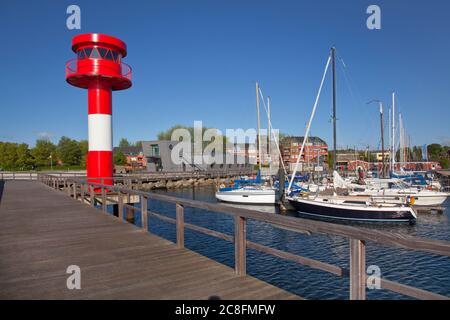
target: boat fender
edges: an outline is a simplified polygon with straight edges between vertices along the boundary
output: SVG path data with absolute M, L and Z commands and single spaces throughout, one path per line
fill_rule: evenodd
M 408 195 L 407 200 L 408 205 L 413 206 L 415 203 L 415 198 L 416 197 L 412 196 L 413 197 L 409 196 Z

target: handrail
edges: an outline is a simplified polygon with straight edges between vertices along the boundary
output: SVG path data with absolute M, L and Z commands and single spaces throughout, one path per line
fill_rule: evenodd
M 66 62 L 66 78 L 78 73 L 78 63 L 79 59 L 77 58 L 72 58 Z M 120 63 L 114 63 L 120 65 L 120 76 L 121 76 L 131 81 L 132 79 L 132 70 L 131 66 L 123 62 L 118 62 Z M 109 68 L 105 65 L 101 66 L 104 68 Z M 88 74 L 97 75 L 94 73 L 90 73 Z M 97 59 L 100 60 L 105 60 L 103 59 Z
M 418 251 L 445 256 L 450 256 L 450 242 L 446 241 L 422 238 L 390 232 L 360 228 L 332 223 L 278 215 L 247 209 L 230 207 L 219 204 L 179 198 L 122 187 L 90 182 L 85 180 L 56 177 L 45 175 L 39 175 L 40 181 L 59 190 L 61 184 L 77 200 L 79 194 L 82 202 L 86 193 L 90 195 L 91 203 L 100 193 L 95 194 L 94 190 L 101 189 L 102 208 L 105 212 L 108 195 L 115 191 L 118 195 L 119 217 L 123 218 L 123 209 L 127 207 L 123 200 L 124 195 L 141 197 L 141 207 L 128 208 L 140 211 L 144 229 L 147 230 L 148 215 L 175 224 L 177 232 L 177 246 L 184 247 L 184 228 L 189 229 L 235 243 L 235 269 L 237 274 L 245 274 L 246 265 L 245 258 L 246 248 L 251 248 L 258 251 L 334 274 L 341 277 L 350 277 L 350 299 L 365 299 L 365 287 L 366 283 L 365 268 L 365 252 L 366 242 L 373 242 L 378 244 Z M 245 232 L 247 218 L 268 223 L 277 228 L 308 234 L 315 233 L 345 237 L 350 240 L 350 266 L 349 270 L 317 260 L 282 251 L 246 240 Z M 190 207 L 208 210 L 233 216 L 235 221 L 235 235 L 233 236 L 190 224 L 184 222 L 184 207 Z M 420 299 L 449 299 L 448 297 L 385 279 L 380 279 L 382 288 Z M 176 203 L 177 212 L 176 219 L 168 217 L 149 211 L 146 204 L 148 199 Z

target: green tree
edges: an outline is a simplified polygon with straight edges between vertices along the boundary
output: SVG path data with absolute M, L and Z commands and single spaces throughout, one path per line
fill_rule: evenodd
M 15 169 L 15 166 L 18 158 L 17 155 L 17 145 L 16 143 L 4 142 L 0 142 L 0 167 L 4 170 L 11 170 Z
M 443 150 L 442 146 L 439 144 L 429 144 L 427 148 L 429 160 L 438 161 L 440 157 Z
M 23 143 L 18 145 L 16 150 L 17 156 L 15 167 L 21 170 L 28 170 L 33 168 L 35 163 L 34 164 L 34 159 L 27 144 Z
M 86 167 L 87 160 L 88 148 L 88 141 L 86 140 L 82 140 L 78 142 L 81 150 L 81 158 L 80 165 L 84 167 Z
M 190 135 L 191 139 L 191 142 L 194 143 L 194 127 L 185 126 L 183 125 L 177 124 L 168 129 L 164 131 L 159 132 L 157 135 L 158 140 L 164 140 L 168 141 L 172 140 L 172 135 L 175 130 L 180 129 L 184 129 L 188 131 Z M 215 151 L 221 152 L 226 149 L 226 144 L 228 140 L 226 136 L 217 135 L 216 139 L 217 138 L 221 138 L 223 142 L 222 150 L 217 150 Z M 214 128 L 202 127 L 202 140 L 203 138 L 206 130 L 212 129 L 213 130 L 218 130 Z M 203 141 L 202 148 L 204 148 L 212 142 L 215 140 L 213 139 L 210 141 Z
M 44 139 L 37 139 L 35 147 L 30 151 L 33 156 L 35 160 L 36 165 L 39 166 L 46 166 L 50 165 L 50 156 L 52 156 L 52 159 L 55 164 L 56 156 L 56 152 L 57 148 L 56 147 L 51 141 Z
M 130 147 L 131 145 L 129 141 L 125 138 L 122 138 L 119 143 L 119 147 Z
M 57 149 L 58 156 L 62 163 L 66 165 L 80 165 L 82 156 L 82 151 L 78 142 L 67 137 L 63 136 L 59 141 Z
M 113 157 L 113 161 L 115 165 L 126 165 L 127 161 L 127 159 L 125 155 L 120 151 L 114 153 Z
M 450 167 L 450 162 L 449 158 L 444 158 L 440 160 L 440 164 L 443 169 L 449 169 Z

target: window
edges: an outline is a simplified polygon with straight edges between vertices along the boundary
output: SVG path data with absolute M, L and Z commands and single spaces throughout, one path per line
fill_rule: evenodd
M 159 146 L 157 145 L 151 145 L 151 152 L 150 150 L 151 156 L 155 157 L 159 157 L 160 156 L 159 151 Z
M 110 50 L 109 49 L 105 57 L 107 60 L 114 60 L 113 56 Z
M 101 57 L 97 49 L 98 48 L 94 48 L 93 47 L 92 52 L 90 56 L 90 58 L 98 59 L 101 58 Z
M 108 50 L 104 48 L 98 48 L 98 52 L 99 51 L 101 57 L 104 58 L 106 57 L 106 54 Z
M 93 47 L 95 48 L 88 48 L 82 49 L 77 51 L 77 55 L 78 59 L 92 58 L 95 59 L 104 59 L 117 62 L 117 63 L 121 63 L 120 62 L 121 55 L 118 53 L 112 50 L 105 48 L 97 47 Z
M 90 57 L 92 50 L 92 48 L 86 48 L 84 49 L 85 53 L 85 57 L 88 58 Z

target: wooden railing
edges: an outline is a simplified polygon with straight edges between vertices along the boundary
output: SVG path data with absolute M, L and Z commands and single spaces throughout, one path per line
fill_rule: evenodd
M 249 248 L 287 260 L 342 277 L 350 277 L 350 300 L 364 300 L 366 296 L 366 246 L 368 242 L 444 256 L 450 256 L 450 242 L 416 237 L 395 233 L 311 220 L 231 207 L 218 204 L 178 198 L 166 195 L 151 193 L 118 186 L 113 186 L 89 182 L 85 180 L 45 175 L 39 175 L 38 180 L 53 188 L 60 190 L 66 190 L 67 194 L 81 201 L 89 200 L 90 205 L 94 206 L 95 200 L 100 198 L 101 208 L 106 213 L 108 202 L 118 205 L 118 220 L 124 222 L 124 209 L 140 211 L 143 231 L 149 232 L 149 217 L 153 217 L 176 225 L 176 243 L 179 248 L 184 248 L 184 230 L 188 229 L 231 242 L 235 243 L 235 272 L 239 275 L 246 275 L 246 250 Z M 339 236 L 349 239 L 349 270 L 338 266 L 266 246 L 247 240 L 246 231 L 246 223 L 248 219 L 260 221 L 270 224 L 274 227 L 309 235 L 314 233 Z M 222 213 L 234 217 L 234 236 L 184 222 L 184 211 L 185 207 L 199 208 L 215 213 Z M 449 299 L 448 297 L 417 288 L 381 278 L 380 282 L 381 288 L 418 299 Z M 176 204 L 176 219 L 148 210 L 148 200 L 154 200 L 172 203 Z M 126 197 L 135 196 L 140 197 L 140 207 L 135 207 L 126 203 Z M 114 195 L 118 201 L 110 199 Z
M 113 178 L 117 181 L 129 181 L 137 184 L 140 182 L 148 180 L 158 180 L 163 179 L 170 180 L 194 178 L 216 178 L 234 176 L 253 175 L 257 172 L 251 169 L 233 170 L 224 169 L 222 170 L 195 171 L 179 172 L 171 171 L 159 172 L 137 173 L 119 174 Z M 37 180 L 38 174 L 43 175 L 50 175 L 60 177 L 86 177 L 86 172 L 72 172 L 58 171 L 41 173 L 36 171 L 0 171 L 0 180 Z
M 38 180 L 38 175 L 42 175 L 42 173 L 35 171 L 0 171 L 0 180 Z M 72 178 L 77 177 L 85 177 L 86 175 L 85 173 L 71 172 L 67 172 L 56 171 L 49 173 L 45 173 L 53 176 L 62 177 L 68 177 Z
M 0 172 L 0 181 L 9 180 L 37 180 L 37 173 L 35 172 Z

